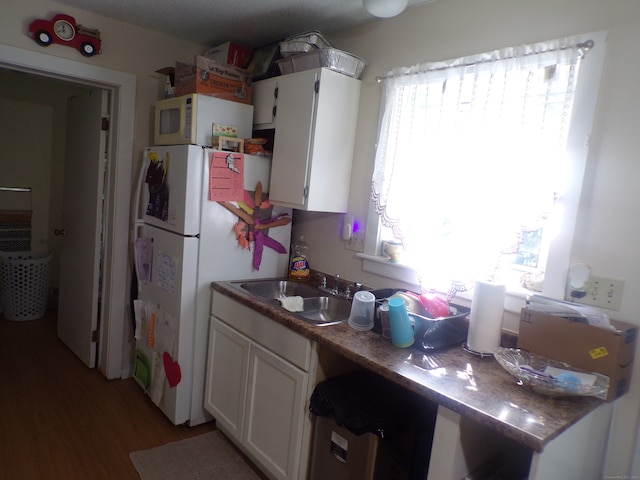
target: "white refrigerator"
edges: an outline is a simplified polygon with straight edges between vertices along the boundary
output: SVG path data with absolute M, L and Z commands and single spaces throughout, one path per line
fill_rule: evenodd
M 195 145 L 147 147 L 138 188 L 138 218 L 135 227 L 135 259 L 139 291 L 135 302 L 136 334 L 136 356 L 134 376 L 155 403 L 174 424 L 196 425 L 211 420 L 203 407 L 211 290 L 211 281 L 277 277 L 287 273 L 291 228 L 291 209 L 270 205 L 264 201 L 269 190 L 270 162 L 269 157 L 233 154 Z M 255 192 L 260 181 L 263 194 L 256 198 Z M 239 198 L 241 188 L 242 200 L 223 201 L 228 197 Z M 264 248 L 255 248 L 259 242 Z

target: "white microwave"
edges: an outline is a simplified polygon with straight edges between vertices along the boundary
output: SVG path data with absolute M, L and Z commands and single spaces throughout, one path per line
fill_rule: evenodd
M 160 100 L 155 104 L 154 145 L 168 145 L 191 144 L 206 146 L 212 146 L 212 136 L 213 124 L 232 126 L 237 129 L 239 138 L 250 138 L 252 133 L 253 117 L 253 106 L 241 103 L 200 94 L 191 94 Z

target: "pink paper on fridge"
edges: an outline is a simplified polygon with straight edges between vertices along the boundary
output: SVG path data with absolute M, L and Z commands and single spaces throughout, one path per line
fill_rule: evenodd
M 233 152 L 228 152 L 214 151 L 210 156 L 209 201 L 242 201 L 244 196 L 244 154 Z

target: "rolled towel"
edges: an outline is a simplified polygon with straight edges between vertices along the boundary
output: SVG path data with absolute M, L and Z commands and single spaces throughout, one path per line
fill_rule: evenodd
M 302 312 L 304 309 L 304 302 L 302 296 L 283 296 L 278 298 L 283 308 L 291 312 Z

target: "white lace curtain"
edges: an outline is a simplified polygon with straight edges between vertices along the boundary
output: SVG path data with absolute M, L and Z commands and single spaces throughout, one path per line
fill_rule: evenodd
M 579 61 L 585 50 L 581 38 L 574 37 L 553 41 L 503 49 L 453 60 L 395 69 L 383 77 L 383 111 L 371 191 L 372 199 L 383 224 L 392 229 L 396 238 L 402 241 L 421 278 L 423 289 L 448 287 L 450 281 L 462 282 L 492 277 L 501 253 L 517 251 L 524 231 L 536 230 L 562 193 L 566 165 L 565 146 Z

